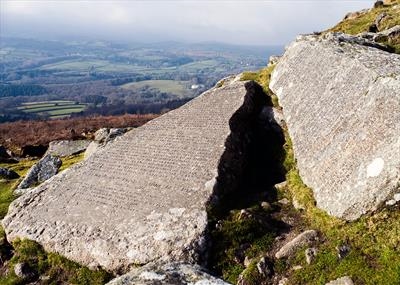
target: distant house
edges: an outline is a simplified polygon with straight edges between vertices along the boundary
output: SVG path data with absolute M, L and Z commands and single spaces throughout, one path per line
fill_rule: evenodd
M 191 89 L 195 89 L 202 88 L 205 86 L 201 84 L 193 84 L 192 86 L 191 84 Z

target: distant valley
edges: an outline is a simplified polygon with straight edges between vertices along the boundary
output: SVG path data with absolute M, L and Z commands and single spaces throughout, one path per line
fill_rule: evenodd
M 133 114 L 160 113 L 179 106 L 213 86 L 220 79 L 231 74 L 236 74 L 245 70 L 256 70 L 265 65 L 265 59 L 274 54 L 280 54 L 284 48 L 278 46 L 260 47 L 238 46 L 215 43 L 187 44 L 171 42 L 152 44 L 119 44 L 101 41 L 93 42 L 74 42 L 46 41 L 12 38 L 2 38 L 0 42 L 0 122 L 14 121 L 22 119 L 34 119 L 63 118 L 73 116 Z

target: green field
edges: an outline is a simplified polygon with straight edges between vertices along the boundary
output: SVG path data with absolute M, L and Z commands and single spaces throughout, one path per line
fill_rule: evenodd
M 88 71 L 93 67 L 95 71 L 102 72 L 146 72 L 156 70 L 156 69 L 144 67 L 145 66 L 140 66 L 122 63 L 113 63 L 106 60 L 100 60 L 74 59 L 72 60 L 67 60 L 41 66 L 39 69 L 44 70 L 70 70 L 84 72 Z
M 161 92 L 170 93 L 180 96 L 184 96 L 188 91 L 190 87 L 190 83 L 187 81 L 162 80 L 161 80 L 147 80 L 143 81 L 130 83 L 125 84 L 121 86 L 122 88 L 131 90 L 135 90 L 148 86 L 151 88 L 157 89 Z
M 51 118 L 56 118 L 67 117 L 73 113 L 77 113 L 82 111 L 86 108 L 86 104 L 79 103 L 72 101 L 58 101 L 48 101 L 32 103 L 24 103 L 16 109 L 23 110 L 21 111 L 28 113 L 33 113 L 41 115 L 47 115 Z

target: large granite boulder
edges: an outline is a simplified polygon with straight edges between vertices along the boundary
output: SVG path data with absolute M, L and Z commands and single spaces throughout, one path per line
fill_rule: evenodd
M 253 82 L 243 82 L 227 79 L 222 87 L 211 89 L 178 109 L 171 111 L 124 135 L 95 153 L 85 161 L 64 171 L 13 202 L 3 223 L 9 242 L 19 238 L 26 238 L 39 242 L 47 251 L 55 251 L 73 260 L 93 268 L 99 266 L 114 271 L 128 271 L 132 265 L 146 264 L 155 260 L 201 262 L 207 245 L 206 232 L 208 222 L 207 213 L 209 201 L 218 202 L 215 194 L 220 186 L 220 174 L 229 172 L 230 185 L 235 185 L 233 178 L 241 175 L 230 169 L 240 170 L 243 162 L 240 150 L 247 141 L 246 136 L 251 122 L 258 121 L 267 99 L 260 86 Z
M 50 142 L 46 154 L 50 154 L 54 156 L 64 157 L 67 156 L 78 154 L 86 150 L 91 141 L 87 140 L 61 140 L 59 141 L 54 141 Z
M 374 210 L 395 193 L 400 191 L 400 55 L 386 52 L 379 49 L 358 44 L 359 39 L 352 39 L 341 34 L 329 34 L 324 37 L 310 36 L 301 36 L 289 46 L 273 72 L 270 87 L 276 94 L 283 109 L 301 177 L 306 184 L 313 189 L 317 205 L 332 215 L 349 220 L 353 220 L 370 211 Z
M 149 264 L 140 268 L 137 268 L 126 274 L 112 280 L 106 285 L 185 285 L 189 284 L 198 285 L 229 285 L 229 284 L 220 279 L 213 277 L 198 265 L 194 265 L 183 263 L 165 263 L 163 264 Z
M 56 175 L 62 163 L 61 159 L 49 154 L 44 156 L 41 160 L 30 168 L 26 175 L 17 188 L 20 189 L 26 189 L 38 183 L 44 182 L 53 176 Z

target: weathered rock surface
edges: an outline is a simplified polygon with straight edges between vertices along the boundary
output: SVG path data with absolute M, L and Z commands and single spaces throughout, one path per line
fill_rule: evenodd
M 296 250 L 304 246 L 309 245 L 314 242 L 317 238 L 318 237 L 318 233 L 314 230 L 307 230 L 297 236 L 292 240 L 287 243 L 281 248 L 279 250 L 275 255 L 275 257 L 279 259 L 288 257 L 295 253 Z
M 49 143 L 49 147 L 46 153 L 46 154 L 50 154 L 54 156 L 64 157 L 80 153 L 86 150 L 91 141 L 87 140 L 62 140 L 60 141 L 53 141 Z
M 198 285 L 229 285 L 229 284 L 220 279 L 213 277 L 205 271 L 200 266 L 181 263 L 167 263 L 165 264 L 149 264 L 140 268 L 134 269 L 134 270 L 107 283 L 107 285 L 185 285 L 189 284 Z
M 0 166 L 0 179 L 15 179 L 20 177 L 16 172 L 10 169 L 5 168 L 1 168 Z
M 94 154 L 87 160 L 61 173 L 13 202 L 3 223 L 8 239 L 26 238 L 39 242 L 47 251 L 55 251 L 73 260 L 91 267 L 101 266 L 109 270 L 127 270 L 131 264 L 145 264 L 155 260 L 199 261 L 206 245 L 205 232 L 207 225 L 206 203 L 214 198 L 216 176 L 233 164 L 243 165 L 236 152 L 231 156 L 226 149 L 236 150 L 233 143 L 243 143 L 242 139 L 234 140 L 236 132 L 248 129 L 248 120 L 258 119 L 266 99 L 261 87 L 252 82 L 245 83 L 234 81 L 208 91 L 180 108 L 170 112 L 124 135 Z
M 40 183 L 45 181 L 57 174 L 58 170 L 63 162 L 59 158 L 48 154 L 42 158 L 39 162 L 32 166 L 28 172 L 25 177 L 18 186 L 17 188 L 22 189 L 26 189 L 37 183 Z
M 352 285 L 354 284 L 351 278 L 347 276 L 343 277 L 342 277 L 332 281 L 326 284 L 327 285 Z
M 277 95 L 283 109 L 301 177 L 306 184 L 313 189 L 317 205 L 332 215 L 350 220 L 354 220 L 366 212 L 374 210 L 397 191 L 400 181 L 400 55 L 388 53 L 381 50 L 342 40 L 343 35 L 330 35 L 326 38 L 319 38 L 315 36 L 303 36 L 289 46 L 285 54 L 273 72 L 270 87 Z

